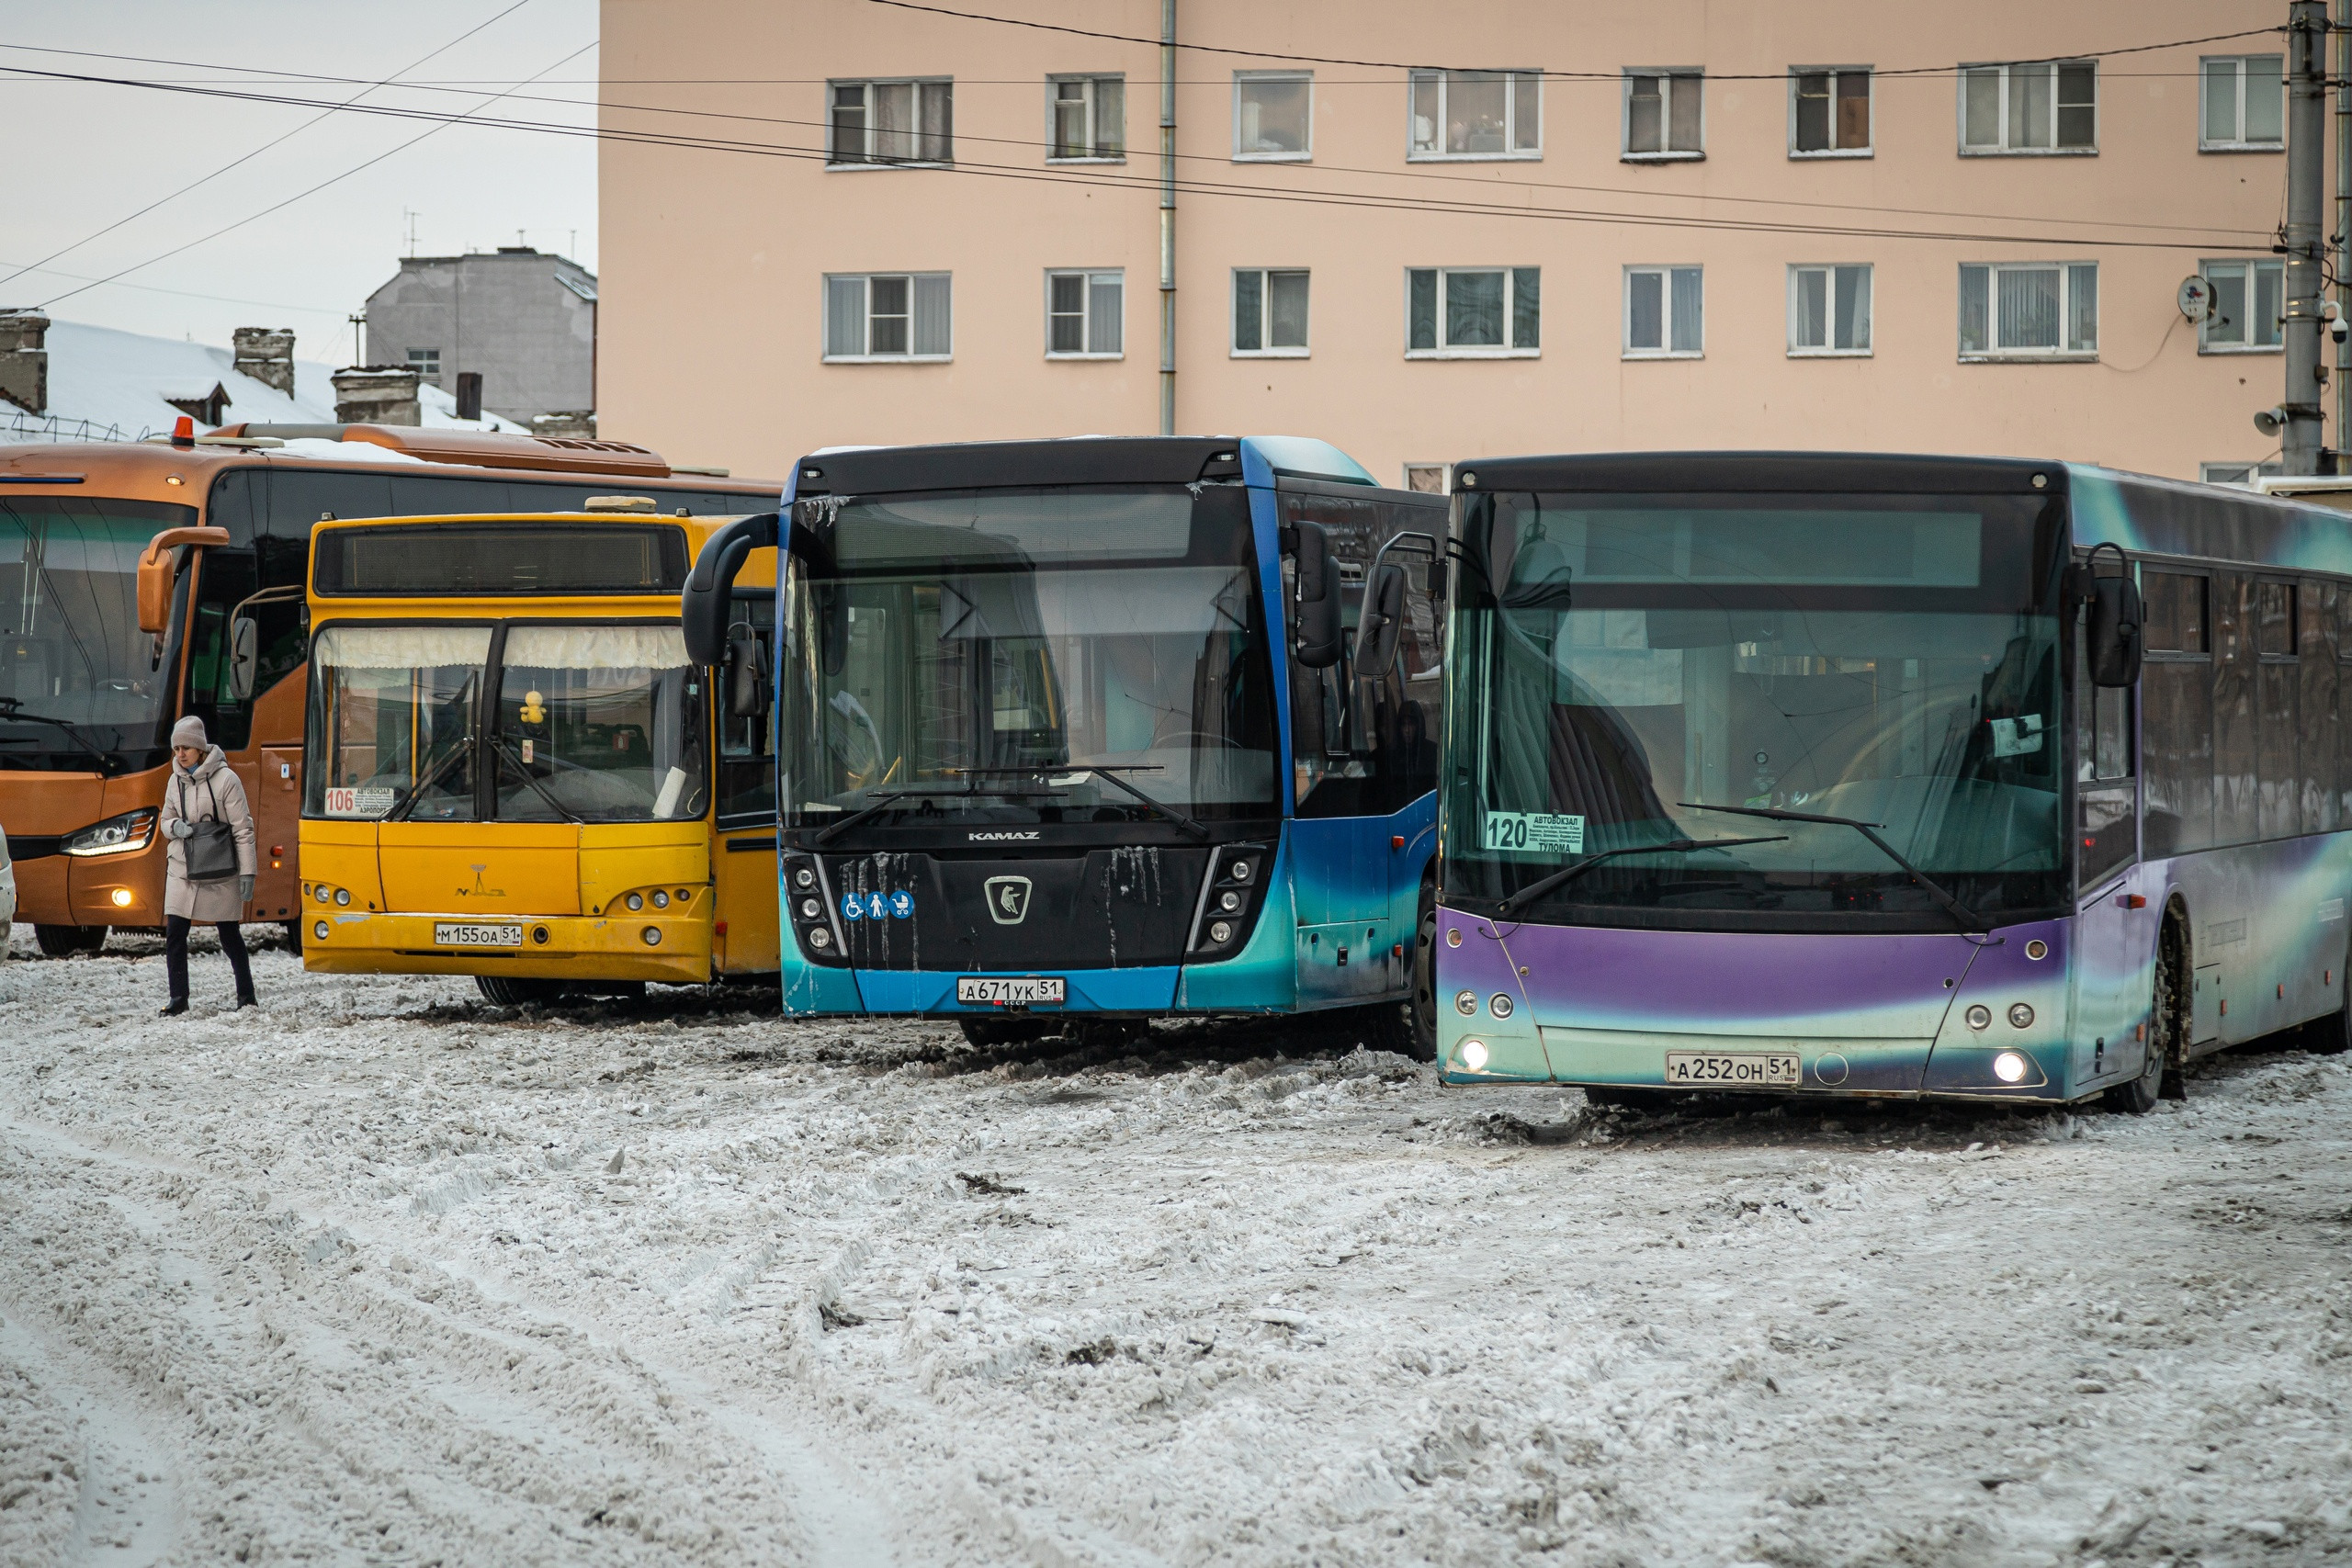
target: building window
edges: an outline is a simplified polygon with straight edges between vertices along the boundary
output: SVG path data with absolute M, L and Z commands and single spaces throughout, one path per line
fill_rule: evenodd
M 952 161 L 952 81 L 946 80 L 830 82 L 831 108 L 828 133 L 828 163 L 833 167 L 856 167 L 946 164 Z
M 2279 151 L 2283 149 L 2283 56 L 2278 53 L 2249 56 L 2207 57 L 2201 61 L 2200 151 Z
M 826 328 L 824 358 L 831 362 L 942 360 L 951 356 L 951 275 L 944 273 L 881 275 L 829 275 L 825 280 Z
M 2199 480 L 2209 484 L 2251 488 L 2257 478 L 2283 474 L 2283 463 L 2274 460 L 2253 462 L 2208 462 L 2200 464 Z
M 1123 272 L 1114 271 L 1056 271 L 1047 273 L 1047 355 L 1057 358 L 1114 358 L 1123 354 Z
M 428 348 L 412 348 L 407 351 L 407 367 L 424 379 L 436 381 L 440 375 L 440 352 L 437 347 Z
M 1623 357 L 1697 357 L 1703 352 L 1703 294 L 1702 267 L 1628 267 L 1624 270 Z
M 1272 269 L 1241 268 L 1233 271 L 1233 336 L 1231 352 L 1235 355 L 1304 356 L 1308 353 L 1309 273 L 1304 269 Z
M 1868 265 L 1793 265 L 1789 268 L 1789 354 L 1792 355 L 1868 355 L 1871 350 L 1871 300 L 1872 267 Z
M 1404 489 L 1412 492 L 1440 494 L 1448 493 L 1449 465 L 1442 463 L 1427 464 L 1408 463 L 1404 466 Z
M 1312 157 L 1312 73 L 1284 71 L 1259 72 L 1235 72 L 1234 156 L 1235 160 L 1302 161 Z
M 1124 76 L 1057 77 L 1048 79 L 1048 158 L 1055 162 L 1124 161 L 1125 147 L 1124 133 Z
M 1623 139 L 1623 159 L 1694 159 L 1703 155 L 1702 74 L 1697 70 L 1624 72 Z
M 1415 71 L 1410 73 L 1410 114 L 1408 160 L 1541 157 L 1540 72 L 1487 71 Z
M 2097 149 L 2096 65 L 2091 62 L 2045 62 L 1963 67 L 1961 82 L 1961 152 L 1964 154 L 1999 154 L 2038 152 L 2094 152 Z
M 1408 357 L 1532 356 L 1540 349 L 1540 268 L 1416 268 L 1408 270 Z
M 2098 347 L 2098 264 L 2080 264 L 1962 265 L 1960 269 L 1960 355 L 1962 359 L 2096 357 Z
M 2200 325 L 2200 352 L 2280 351 L 2282 344 L 2284 264 L 2282 260 L 2205 261 L 2199 268 L 2211 286 L 2212 301 L 2205 321 Z
M 1794 71 L 1791 78 L 1791 156 L 1870 156 L 1872 149 L 1872 94 L 1871 71 L 1867 67 Z

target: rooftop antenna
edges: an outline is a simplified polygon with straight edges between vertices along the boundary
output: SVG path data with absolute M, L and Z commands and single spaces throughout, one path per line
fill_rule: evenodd
M 518 228 L 517 231 L 517 242 L 518 247 L 526 247 L 527 243 L 526 237 L 526 231 Z
M 402 212 L 406 231 L 406 254 L 413 259 L 416 255 L 418 240 L 417 220 L 421 214 L 415 210 L 403 208 Z

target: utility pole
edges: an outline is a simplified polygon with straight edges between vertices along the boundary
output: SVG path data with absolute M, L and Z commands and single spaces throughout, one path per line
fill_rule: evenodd
M 1160 333 L 1159 433 L 1164 435 L 1175 434 L 1176 387 L 1175 160 L 1176 0 L 1161 0 L 1160 78 Z
M 2339 319 L 2352 319 L 2352 0 L 2337 0 L 2335 18 L 2337 46 L 2335 81 L 2335 170 L 2336 190 L 2334 243 L 2335 256 L 2336 300 Z M 2352 443 L 2352 337 L 2336 341 L 2335 389 L 2337 472 L 2344 472 L 2343 449 Z
M 2286 384 L 2280 410 L 2283 414 L 2282 470 L 2288 476 L 2318 475 L 2324 444 L 2324 388 L 2327 373 L 2322 360 L 2324 242 L 2321 221 L 2325 201 L 2324 135 L 2328 22 L 2326 0 L 2292 0 L 2288 36 L 2287 220 L 2284 237 L 2286 300 L 2283 325 Z

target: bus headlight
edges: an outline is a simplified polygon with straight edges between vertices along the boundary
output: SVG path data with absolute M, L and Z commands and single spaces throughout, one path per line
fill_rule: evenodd
M 2012 1027 L 2021 1030 L 2031 1027 L 2035 1018 L 2034 1010 L 2029 1004 L 2018 1002 L 2011 1005 L 2007 1011 L 2007 1019 Z
M 1229 922 L 1222 920 L 1213 922 L 1209 929 L 1209 936 L 1214 942 L 1222 943 L 1229 941 L 1233 933 L 1233 928 Z
M 822 908 L 817 899 L 811 897 L 803 899 L 800 906 L 801 918 L 813 921 L 819 919 Z
M 322 941 L 326 940 L 329 934 L 329 923 L 322 919 L 314 922 L 313 931 L 314 939 Z
M 1971 1030 L 1981 1032 L 1990 1027 L 1993 1016 L 1988 1009 L 1980 1003 L 1968 1008 L 1964 1015 L 1965 1023 Z
M 649 947 L 660 945 L 662 940 L 662 934 L 658 927 L 647 926 L 641 932 L 642 939 Z
M 1243 900 L 1239 894 L 1228 890 L 1219 896 L 1219 908 L 1225 912 L 1230 914 L 1238 911 L 1241 908 Z
M 656 890 L 651 896 L 651 900 L 656 909 L 665 909 L 669 907 L 670 899 L 669 896 L 665 891 Z
M 1464 1041 L 1459 1050 L 1459 1058 L 1464 1067 L 1473 1072 L 1483 1072 L 1487 1065 L 1489 1058 L 1488 1049 L 1483 1042 L 1476 1039 Z
M 1457 1012 L 1464 1016 L 1475 1016 L 1477 1010 L 1477 999 L 1474 991 L 1464 990 L 1458 993 L 1454 1000 Z
M 330 890 L 324 884 L 315 886 L 315 897 L 317 902 L 322 905 L 330 901 Z
M 351 903 L 351 897 L 349 891 L 344 888 L 336 888 L 334 894 L 334 900 L 337 905 L 346 907 Z
M 1510 1018 L 1514 1010 L 1514 1005 L 1510 998 L 1506 994 L 1498 993 L 1491 997 L 1488 1004 L 1490 1012 L 1498 1020 Z
M 644 906 L 643 897 L 639 894 L 632 892 L 626 897 L 626 906 L 631 912 L 640 911 Z
M 813 949 L 822 952 L 830 948 L 831 941 L 831 934 L 826 929 L 820 927 L 808 932 L 807 940 Z
M 2004 1083 L 2014 1084 L 2020 1082 L 2028 1076 L 2030 1066 L 2025 1056 L 2016 1051 L 2002 1051 L 1995 1058 L 1993 1064 L 1994 1074 Z
M 133 902 L 134 896 L 129 888 L 119 887 L 112 890 L 110 899 L 113 906 L 119 908 L 129 908 Z
M 1229 866 L 1229 874 L 1235 882 L 1247 884 L 1254 872 L 1254 863 L 1248 859 L 1238 859 Z
M 804 890 L 811 888 L 815 886 L 815 874 L 812 868 L 804 865 L 797 868 L 794 874 L 795 885 Z
M 157 808 L 146 807 L 112 818 L 67 836 L 59 847 L 63 854 L 78 857 L 100 856 L 133 852 L 146 848 L 153 837 L 158 815 Z

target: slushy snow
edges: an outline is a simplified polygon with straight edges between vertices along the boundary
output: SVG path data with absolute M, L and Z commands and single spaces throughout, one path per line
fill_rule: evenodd
M 1574 1091 L 1455 1089 L 1326 1024 L 1162 1027 L 1147 1044 L 975 1049 L 934 1023 L 782 1021 L 749 996 L 674 992 L 544 1010 L 492 1009 L 465 980 L 311 976 L 281 950 L 256 954 L 262 1011 L 229 1014 L 226 964 L 201 950 L 192 1014 L 162 1021 L 163 967 L 153 939 L 117 935 L 102 957 L 39 962 L 20 931 L 0 1003 L 0 1562 L 890 1563 L 2265 1564 L 2352 1561 L 2351 1065 L 2280 1045 L 2201 1064 L 2188 1100 L 2143 1119 L 1844 1105 L 1749 1113 L 1595 1114 Z

